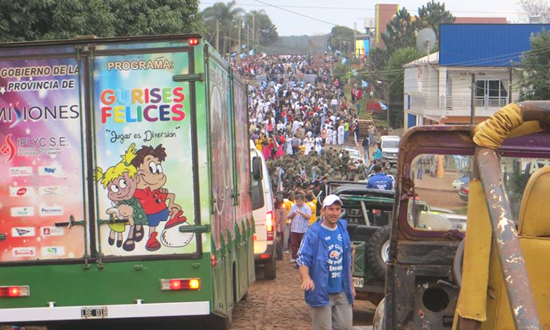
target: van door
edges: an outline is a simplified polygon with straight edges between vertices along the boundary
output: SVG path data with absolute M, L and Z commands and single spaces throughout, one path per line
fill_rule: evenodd
M 195 105 L 190 103 L 190 82 L 173 82 L 173 76 L 194 73 L 193 48 L 153 48 L 146 44 L 131 45 L 131 53 L 117 45 L 108 45 L 96 48 L 94 55 L 92 73 L 93 77 L 94 129 L 94 151 L 96 188 L 97 248 L 99 253 L 106 256 L 149 256 L 178 254 L 191 255 L 200 253 L 199 242 L 194 232 L 181 232 L 181 228 L 200 224 L 196 191 L 194 161 L 197 157 L 195 113 Z
M 84 133 L 82 103 L 79 93 L 79 63 L 73 47 L 50 47 L 46 56 L 41 50 L 25 48 L 3 50 L 0 59 L 1 76 L 0 81 L 0 169 L 0 263 L 31 263 L 41 261 L 85 259 L 88 255 L 86 220 L 86 193 L 84 189 L 84 171 L 85 157 L 83 145 Z

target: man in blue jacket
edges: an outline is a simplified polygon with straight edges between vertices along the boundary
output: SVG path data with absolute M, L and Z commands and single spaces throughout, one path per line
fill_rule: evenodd
M 367 188 L 373 189 L 388 190 L 393 190 L 393 180 L 382 171 L 382 166 L 376 163 L 373 167 L 374 174 L 369 177 L 367 184 Z
M 335 195 L 330 195 L 325 197 L 322 210 L 323 220 L 315 222 L 306 233 L 299 250 L 297 262 L 302 280 L 301 288 L 305 291 L 305 300 L 312 310 L 312 321 L 314 330 L 327 329 L 344 329 L 348 330 L 352 328 L 352 309 L 355 293 L 351 278 L 351 241 L 347 229 L 347 221 L 340 219 L 342 208 L 342 201 Z

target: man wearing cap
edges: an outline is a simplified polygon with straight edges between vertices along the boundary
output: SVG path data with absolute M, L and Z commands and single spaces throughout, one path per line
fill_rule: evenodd
M 379 163 L 373 166 L 374 174 L 369 178 L 367 184 L 367 188 L 373 189 L 388 190 L 393 190 L 393 180 L 382 171 L 382 167 Z
M 288 217 L 291 221 L 290 236 L 290 241 L 292 256 L 291 263 L 297 262 L 296 261 L 298 250 L 301 244 L 302 239 L 304 235 L 309 229 L 309 220 L 311 217 L 311 209 L 305 204 L 304 195 L 298 192 L 295 196 L 296 200 L 296 204 L 291 207 Z
M 340 219 L 342 208 L 342 201 L 335 195 L 329 195 L 323 201 L 323 220 L 313 224 L 305 235 L 299 250 L 297 262 L 302 280 L 301 288 L 305 291 L 305 300 L 312 310 L 312 321 L 314 330 L 323 329 L 352 329 L 352 306 L 355 296 L 355 290 L 352 284 L 351 275 L 351 241 L 347 229 L 347 221 Z

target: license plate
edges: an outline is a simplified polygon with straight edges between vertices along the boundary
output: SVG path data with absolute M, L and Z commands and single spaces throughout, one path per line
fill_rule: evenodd
M 83 307 L 81 310 L 81 318 L 84 319 L 99 319 L 108 318 L 108 310 L 107 306 L 102 306 L 100 307 Z
M 353 283 L 354 287 L 362 288 L 364 285 L 364 278 L 357 277 L 353 277 Z

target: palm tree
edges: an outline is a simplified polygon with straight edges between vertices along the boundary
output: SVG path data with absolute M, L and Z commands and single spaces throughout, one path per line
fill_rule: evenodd
M 226 3 L 219 2 L 210 7 L 204 9 L 203 13 L 204 21 L 208 31 L 208 40 L 212 43 L 216 42 L 216 38 L 217 24 L 219 24 L 218 30 L 219 32 L 219 44 L 215 46 L 220 53 L 224 55 L 236 44 L 238 43 L 237 36 L 238 25 L 241 21 L 241 17 L 244 12 L 242 8 L 236 6 L 236 1 L 234 0 Z

